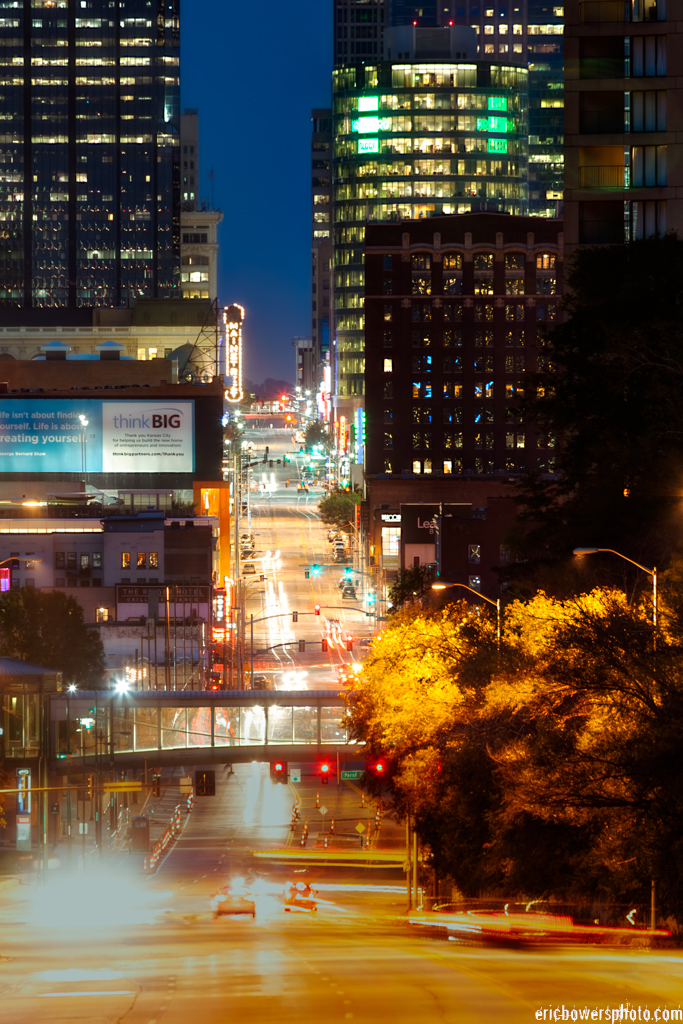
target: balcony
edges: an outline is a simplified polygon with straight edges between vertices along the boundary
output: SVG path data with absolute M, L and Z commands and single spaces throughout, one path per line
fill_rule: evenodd
M 625 169 L 623 165 L 580 166 L 580 189 L 617 190 L 625 189 Z

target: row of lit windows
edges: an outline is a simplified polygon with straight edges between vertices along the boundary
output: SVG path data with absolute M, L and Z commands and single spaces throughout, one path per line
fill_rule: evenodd
M 158 552 L 136 552 L 135 566 L 138 570 L 150 568 L 155 569 L 159 568 Z M 131 568 L 131 552 L 121 552 L 121 569 L 125 570 Z
M 430 457 L 423 460 L 413 460 L 411 464 L 411 471 L 417 475 L 429 475 L 433 473 L 454 474 L 463 474 L 467 472 L 462 459 L 450 459 L 435 463 Z M 494 467 L 494 458 L 474 458 L 471 472 L 478 474 L 492 474 L 496 472 L 518 473 L 525 468 L 524 459 L 505 458 L 504 465 Z M 555 470 L 555 459 L 551 457 L 538 463 L 538 469 L 552 474 Z M 394 464 L 391 459 L 384 459 L 384 473 L 391 474 L 402 471 L 402 467 Z M 469 586 L 476 590 L 481 589 L 481 578 L 477 576 L 468 576 Z
M 526 312 L 536 308 L 536 318 L 540 320 L 554 320 L 556 315 L 556 307 L 554 303 L 532 307 L 528 307 L 521 303 L 507 303 L 505 307 L 505 319 L 509 321 L 525 319 Z M 429 322 L 438 317 L 439 308 L 431 303 L 421 303 L 413 302 L 410 312 L 412 321 L 424 321 Z M 463 304 L 446 302 L 440 307 L 443 312 L 443 319 L 447 322 L 455 322 L 463 319 Z M 475 321 L 494 321 L 494 303 L 476 303 L 472 307 Z M 393 321 L 395 313 L 400 313 L 402 308 L 397 305 L 389 304 L 383 306 L 383 321 L 388 322 Z M 498 308 L 502 311 L 502 306 Z

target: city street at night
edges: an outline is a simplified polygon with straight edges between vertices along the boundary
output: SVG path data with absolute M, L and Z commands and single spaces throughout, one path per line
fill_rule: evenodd
M 0 888 L 0 977 L 3 1024 L 74 1022 L 118 1024 L 185 1024 L 189 1020 L 212 1024 L 234 1019 L 264 1024 L 286 1021 L 439 1022 L 532 1022 L 537 1009 L 636 1006 L 678 1008 L 683 977 L 677 951 L 594 946 L 510 948 L 438 940 L 417 934 L 404 923 L 405 889 L 401 872 L 316 867 L 308 870 L 265 867 L 250 852 L 286 843 L 293 787 L 305 801 L 315 801 L 314 785 L 287 787 L 270 781 L 267 766 L 246 764 L 219 774 L 216 797 L 198 800 L 180 839 L 153 878 L 143 877 L 133 856 L 88 865 L 85 874 L 56 877 L 46 889 L 28 883 Z M 220 886 L 239 879 L 254 897 L 256 916 L 213 918 L 209 899 Z M 282 893 L 287 880 L 309 878 L 318 890 L 319 908 L 314 914 L 285 914 Z

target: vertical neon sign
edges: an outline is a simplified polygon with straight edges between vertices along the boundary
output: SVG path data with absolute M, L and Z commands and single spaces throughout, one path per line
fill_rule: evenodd
M 237 304 L 233 304 L 224 310 L 224 319 L 226 330 L 226 367 L 227 375 L 232 377 L 232 381 L 225 391 L 225 400 L 234 403 L 240 402 L 243 398 L 242 373 L 242 327 L 245 315 L 245 309 Z

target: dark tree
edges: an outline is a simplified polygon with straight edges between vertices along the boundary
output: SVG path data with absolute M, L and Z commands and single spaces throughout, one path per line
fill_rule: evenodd
M 313 421 L 306 426 L 305 435 L 305 447 L 310 448 L 316 446 L 320 446 L 326 449 L 330 448 L 331 442 L 330 436 L 326 429 L 325 425 L 319 421 Z
M 328 525 L 337 527 L 343 531 L 350 532 L 354 524 L 356 506 L 360 504 L 362 499 L 360 494 L 356 492 L 337 491 L 324 498 L 319 502 L 318 507 L 322 520 Z
M 521 575 L 537 578 L 544 566 L 554 568 L 577 546 L 611 547 L 650 565 L 666 566 L 673 551 L 680 543 L 681 486 L 683 475 L 683 243 L 675 235 L 614 247 L 579 250 L 568 277 L 569 291 L 565 306 L 569 319 L 554 330 L 544 351 L 549 365 L 529 381 L 524 412 L 527 420 L 535 420 L 543 434 L 557 439 L 558 479 L 528 479 L 523 489 L 527 518 L 539 526 L 530 530 L 523 544 L 529 563 L 521 567 Z M 542 585 L 552 586 L 547 573 Z
M 46 667 L 63 673 L 64 681 L 95 688 L 101 685 L 104 666 L 104 650 L 97 631 L 89 629 L 85 623 L 82 608 L 74 598 L 58 591 L 45 593 L 28 588 L 6 593 L 0 601 L 0 654 Z
M 431 587 L 433 580 L 433 570 L 427 566 L 416 566 L 406 569 L 402 569 L 398 571 L 396 580 L 389 589 L 388 596 L 392 606 L 392 611 L 396 611 L 405 605 L 421 598 L 431 591 Z

